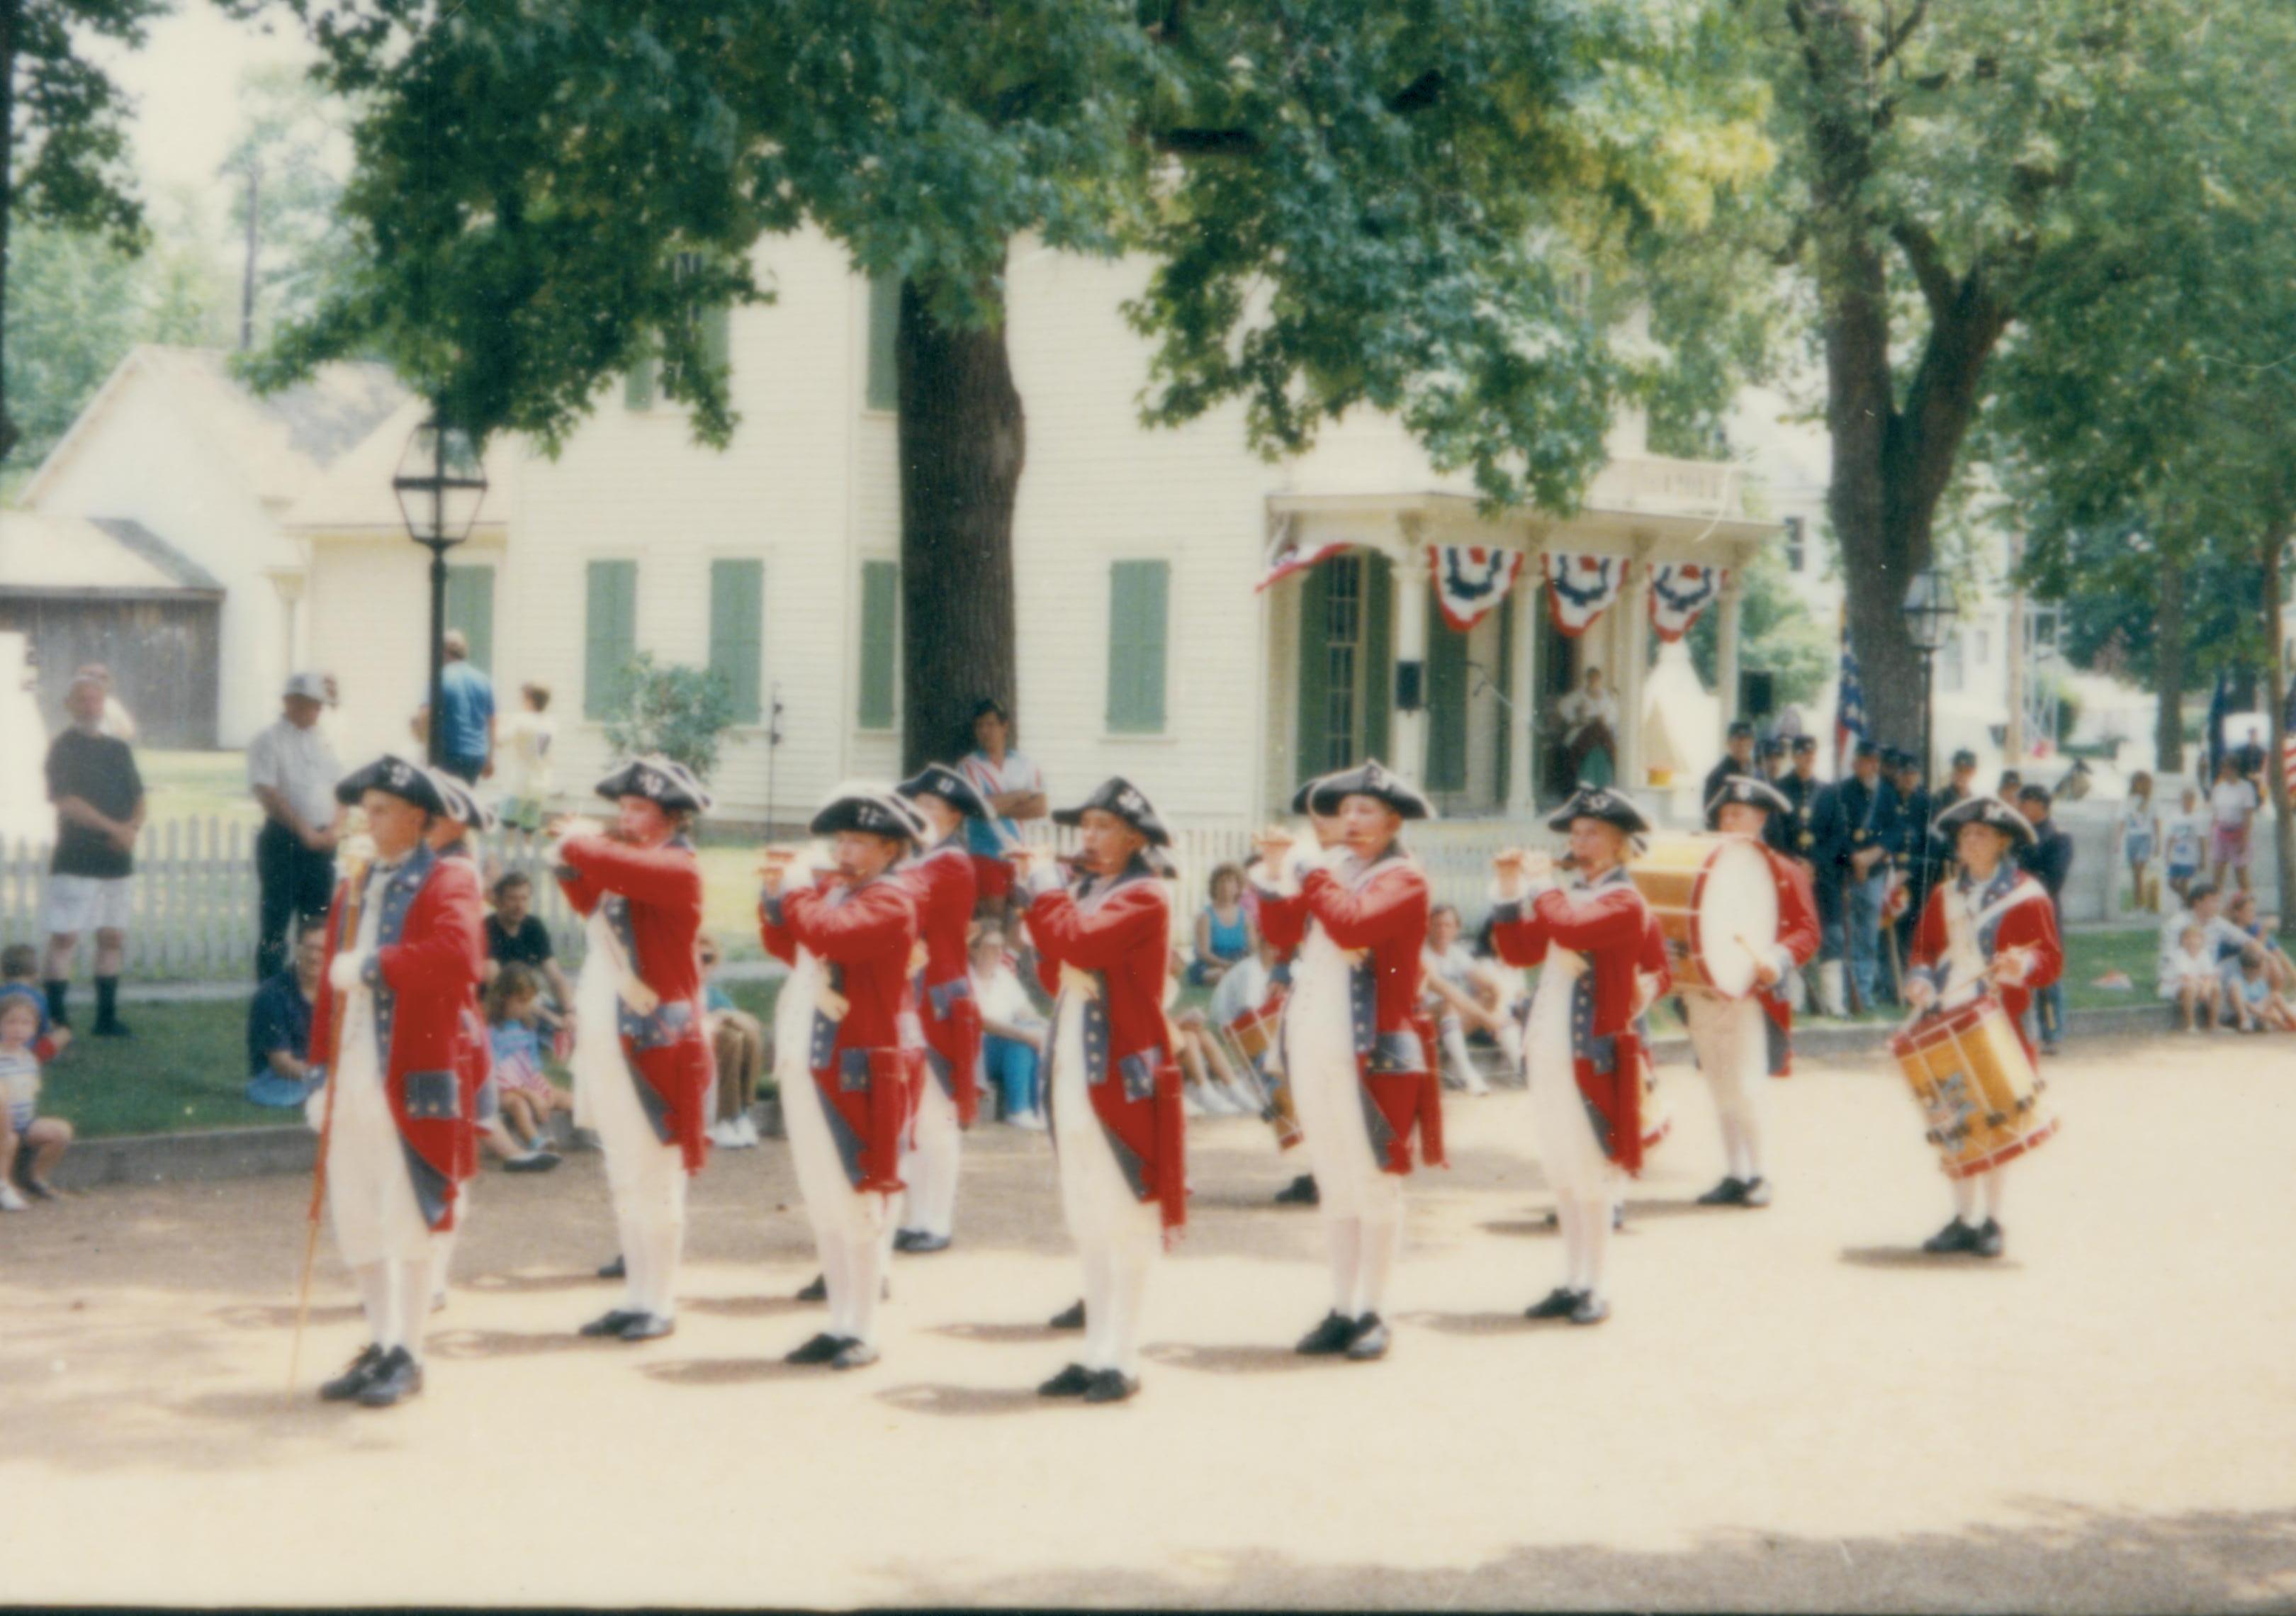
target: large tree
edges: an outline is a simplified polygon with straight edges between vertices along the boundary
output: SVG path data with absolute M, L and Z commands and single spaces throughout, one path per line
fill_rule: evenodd
M 1632 268 L 1634 242 L 1701 214 L 1714 189 L 1760 168 L 1746 96 L 1687 91 L 1713 56 L 1701 25 L 1557 0 L 1406 0 L 1378 6 L 1213 0 L 757 0 L 722 9 L 673 0 L 478 0 L 441 12 L 414 0 L 233 0 L 242 12 L 289 4 L 321 45 L 325 81 L 361 100 L 346 202 L 367 259 L 343 293 L 284 333 L 261 370 L 275 381 L 348 352 L 383 351 L 458 425 L 563 439 L 612 377 L 653 350 L 705 441 L 724 442 L 734 418 L 693 310 L 771 296 L 751 274 L 756 242 L 810 223 L 846 246 L 859 270 L 902 279 L 897 349 L 902 474 L 906 747 L 912 763 L 947 746 L 973 693 L 1014 694 L 1011 521 L 1026 457 L 1026 419 L 1005 346 L 1005 262 L 1016 242 L 1101 256 L 1144 250 L 1160 266 L 1130 316 L 1156 349 L 1146 415 L 1171 422 L 1242 399 L 1254 441 L 1273 453 L 1303 447 L 1321 422 L 1359 405 L 1396 412 L 1447 466 L 1470 468 L 1491 500 L 1576 504 L 1623 389 L 1656 387 L 1666 357 L 1620 355 L 1581 275 L 1588 262 Z
M 170 9 L 169 0 L 0 0 L 0 118 L 8 134 L 0 146 L 0 330 L 5 330 L 12 226 L 25 224 L 104 235 L 123 252 L 140 251 L 145 239 L 144 218 L 128 172 L 127 99 L 91 48 L 105 43 L 140 48 L 152 20 Z M 4 383 L 0 383 L 0 462 L 8 458 L 22 435 Z
M 308 318 L 324 304 L 356 261 L 357 249 L 341 207 L 340 157 L 348 111 L 298 68 L 273 63 L 247 71 L 239 84 L 241 125 L 220 172 L 234 182 L 228 220 L 242 248 L 239 344 L 250 349 L 279 324 Z
M 2210 4 L 2194 0 L 1732 0 L 1751 49 L 1777 92 L 1773 129 L 1781 151 L 1779 204 L 1790 217 L 1778 260 L 1795 268 L 1810 299 L 1833 450 L 1829 516 L 1844 560 L 1849 630 L 1878 729 L 1894 738 L 1919 733 L 1920 667 L 1899 612 L 1906 583 L 1931 560 L 1939 513 L 1987 396 L 1988 373 L 2005 335 L 2034 298 L 2075 279 L 2128 198 L 2129 160 L 2156 138 L 2162 113 L 2208 91 L 2181 76 L 2177 49 Z

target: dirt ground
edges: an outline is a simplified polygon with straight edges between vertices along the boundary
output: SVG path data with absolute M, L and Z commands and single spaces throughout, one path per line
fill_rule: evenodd
M 1299 1359 L 1288 1349 L 1325 1305 L 1315 1215 L 1265 1204 L 1291 1171 L 1258 1125 L 1233 1120 L 1195 1128 L 1194 1222 L 1153 1283 L 1144 1395 L 1114 1408 L 1039 1401 L 1031 1388 L 1067 1357 L 1042 1320 L 1078 1293 L 1043 1137 L 987 1126 L 969 1144 L 955 1251 L 897 1261 L 882 1364 L 849 1375 L 781 1364 L 819 1315 L 786 1299 L 814 1270 L 782 1147 L 719 1156 L 697 1189 L 678 1333 L 638 1348 L 571 1334 L 611 1293 L 587 1274 L 611 1249 L 597 1161 L 580 1156 L 547 1178 L 485 1178 L 421 1399 L 388 1413 L 321 1407 L 309 1391 L 364 1340 L 344 1275 L 324 1257 L 300 1389 L 284 1392 L 305 1187 L 291 1179 L 105 1193 L 0 1223 L 0 1602 L 1037 1604 L 1972 1610 L 2202 1610 L 2296 1606 L 2296 1267 L 2281 1248 L 2296 1222 L 2296 1062 L 2278 1041 L 2222 1038 L 2081 1050 L 2049 1070 L 2065 1130 L 2012 1176 L 2004 1260 L 1924 1259 L 1912 1247 L 1944 1219 L 1948 1201 L 1901 1082 L 1887 1070 L 1811 1068 L 1770 1092 L 1776 1205 L 1759 1213 L 1690 1205 L 1718 1171 L 1712 1114 L 1693 1073 L 1666 1074 L 1678 1126 L 1630 1201 L 1631 1231 L 1614 1248 L 1614 1318 L 1595 1330 L 1522 1321 L 1560 1267 L 1520 1094 L 1451 1107 L 1455 1169 L 1414 1179 L 1392 1357 L 1373 1366 Z

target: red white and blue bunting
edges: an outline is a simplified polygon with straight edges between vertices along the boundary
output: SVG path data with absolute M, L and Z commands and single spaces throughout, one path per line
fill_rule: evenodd
M 1575 638 L 1586 632 L 1615 603 L 1625 584 L 1628 562 L 1624 557 L 1546 553 L 1545 560 L 1551 611 L 1554 625 L 1564 636 Z
M 1693 562 L 1659 564 L 1652 570 L 1649 615 L 1660 640 L 1670 644 L 1681 639 L 1707 608 L 1718 597 L 1727 574 L 1721 569 Z
M 1265 558 L 1263 574 L 1254 587 L 1254 593 L 1262 592 L 1283 578 L 1309 569 L 1349 546 L 1347 540 L 1336 541 L 1310 546 L 1300 544 L 1287 529 Z
M 1429 546 L 1428 550 L 1436 599 L 1445 621 L 1456 632 L 1466 633 L 1508 595 L 1521 570 L 1524 554 L 1518 550 L 1456 546 Z

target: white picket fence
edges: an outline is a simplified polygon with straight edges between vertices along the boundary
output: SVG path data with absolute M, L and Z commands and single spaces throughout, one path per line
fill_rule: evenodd
M 253 975 L 260 900 L 253 856 L 254 826 L 214 816 L 201 819 L 172 819 L 145 827 L 135 849 L 133 911 L 127 972 L 131 980 L 184 981 L 244 980 Z M 49 858 L 48 846 L 20 841 L 0 849 L 0 944 L 41 941 Z M 499 835 L 481 845 L 480 860 L 491 877 L 516 868 L 533 876 L 536 907 L 570 964 L 579 959 L 582 929 L 537 853 L 522 851 Z

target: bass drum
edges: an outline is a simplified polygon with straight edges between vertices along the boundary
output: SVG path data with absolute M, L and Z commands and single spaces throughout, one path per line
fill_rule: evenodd
M 1660 839 L 1629 865 L 1629 874 L 1660 926 L 1677 989 L 1702 989 L 1728 999 L 1743 998 L 1756 988 L 1758 967 L 1775 946 L 1779 928 L 1776 888 L 1761 845 L 1743 837 L 1704 834 Z

